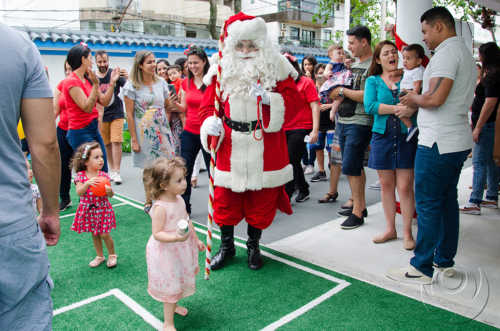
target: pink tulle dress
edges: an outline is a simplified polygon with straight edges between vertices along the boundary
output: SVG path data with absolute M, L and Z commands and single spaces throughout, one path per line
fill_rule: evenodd
M 116 228 L 116 221 L 114 212 L 107 196 L 95 196 L 89 188 L 86 193 L 81 196 L 80 200 L 71 229 L 79 233 L 84 232 L 90 232 L 95 235 L 103 233 L 109 233 L 110 230 Z M 84 183 L 89 180 L 85 171 L 81 171 L 76 174 L 75 183 L 79 182 Z M 109 176 L 104 171 L 99 171 L 98 176 L 109 179 Z
M 148 293 L 156 300 L 162 302 L 175 303 L 182 298 L 192 295 L 195 291 L 195 275 L 199 272 L 197 243 L 195 234 L 190 234 L 189 238 L 183 242 L 166 243 L 158 241 L 152 236 L 150 237 L 146 247 L 146 257 L 148 273 Z M 184 201 L 181 196 L 177 196 L 177 200 L 173 202 L 155 201 L 151 211 L 161 205 L 166 211 L 166 220 L 163 231 L 167 232 L 177 232 L 177 222 L 182 219 L 188 219 Z

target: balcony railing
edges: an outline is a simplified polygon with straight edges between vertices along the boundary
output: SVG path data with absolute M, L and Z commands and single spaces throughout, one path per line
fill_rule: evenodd
M 325 48 L 332 44 L 332 40 L 320 39 L 308 39 L 306 40 L 302 39 L 297 39 L 290 36 L 282 36 L 278 38 L 281 45 L 289 45 L 305 47 L 320 48 Z
M 318 12 L 318 6 L 317 1 L 305 0 L 279 0 L 278 3 L 278 11 L 296 10 L 309 13 L 314 14 Z

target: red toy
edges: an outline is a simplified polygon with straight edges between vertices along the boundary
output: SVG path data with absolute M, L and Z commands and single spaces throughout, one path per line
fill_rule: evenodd
M 111 186 L 110 180 L 105 177 L 99 177 L 99 181 L 93 186 L 90 186 L 90 189 L 92 193 L 96 196 L 106 196 L 106 191 L 105 187 L 106 185 Z

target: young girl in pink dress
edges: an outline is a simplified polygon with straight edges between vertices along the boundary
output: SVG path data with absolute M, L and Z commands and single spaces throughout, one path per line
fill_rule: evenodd
M 113 240 L 108 232 L 116 227 L 116 221 L 114 212 L 108 198 L 113 196 L 113 191 L 109 185 L 105 185 L 105 196 L 98 196 L 93 192 L 94 188 L 107 179 L 109 184 L 109 178 L 107 174 L 101 170 L 104 164 L 103 153 L 98 142 L 83 143 L 77 150 L 74 155 L 72 163 L 74 169 L 77 173 L 74 181 L 76 186 L 76 192 L 80 197 L 80 201 L 71 230 L 78 232 L 90 232 L 92 237 L 97 256 L 88 265 L 93 268 L 98 266 L 105 261 L 102 242 L 104 242 L 108 251 L 108 255 L 107 268 L 114 268 L 117 264 L 117 256 L 115 252 Z
M 144 185 L 154 202 L 150 213 L 152 220 L 152 234 L 147 244 L 146 253 L 148 272 L 148 293 L 156 300 L 164 303 L 164 330 L 175 330 L 173 317 L 175 313 L 185 316 L 187 313 L 187 309 L 176 304 L 180 299 L 195 294 L 195 275 L 199 272 L 198 257 L 198 251 L 204 250 L 205 246 L 198 238 L 187 213 L 185 203 L 181 196 L 187 188 L 185 162 L 177 157 L 171 160 L 164 158 L 157 159 L 149 169 L 145 169 Z M 189 222 L 188 230 L 183 234 L 178 229 L 178 223 L 181 219 Z

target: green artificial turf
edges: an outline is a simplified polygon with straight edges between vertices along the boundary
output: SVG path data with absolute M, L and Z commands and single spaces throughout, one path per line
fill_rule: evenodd
M 259 330 L 313 300 L 336 286 L 333 282 L 266 257 L 264 267 L 258 271 L 251 271 L 246 264 L 246 250 L 237 246 L 237 255 L 223 270 L 212 272 L 210 281 L 203 280 L 204 252 L 199 254 L 200 272 L 197 278 L 197 292 L 192 296 L 179 301 L 190 310 L 187 317 L 175 316 L 177 330 Z M 129 205 L 116 206 L 117 229 L 111 232 L 118 256 L 118 267 L 109 270 L 104 264 L 94 269 L 88 267 L 88 263 L 95 255 L 90 234 L 78 234 L 69 230 L 73 217 L 61 218 L 62 233 L 60 243 L 48 249 L 51 263 L 51 275 L 55 282 L 53 293 L 54 310 L 116 288 L 120 289 L 157 318 L 163 320 L 162 304 L 152 299 L 147 293 L 147 272 L 145 258 L 145 247 L 151 232 L 151 222 L 142 210 Z M 304 266 L 350 282 L 349 286 L 317 306 L 283 326 L 282 330 L 423 330 L 449 329 L 454 330 L 471 330 L 494 329 L 488 326 L 383 289 L 336 273 L 268 249 L 262 248 L 266 251 Z M 108 297 L 79 308 L 54 316 L 54 330 L 147 330 L 153 328 L 115 297 Z M 75 213 L 77 202 L 73 202 L 74 207 L 63 214 Z M 214 239 L 214 253 L 218 250 L 219 241 Z M 111 199 L 112 204 L 122 203 L 116 199 Z M 201 240 L 205 240 L 204 235 L 198 234 Z

